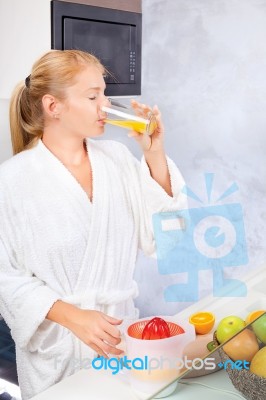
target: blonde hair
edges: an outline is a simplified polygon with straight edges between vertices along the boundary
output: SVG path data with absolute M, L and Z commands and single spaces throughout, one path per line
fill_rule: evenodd
M 9 111 L 11 136 L 12 145 L 14 155 L 35 145 L 38 139 L 42 137 L 44 126 L 44 116 L 42 104 L 42 99 L 45 94 L 50 94 L 60 100 L 64 100 L 65 96 L 65 89 L 74 83 L 76 75 L 89 65 L 97 66 L 103 74 L 107 71 L 97 58 L 91 54 L 78 50 L 51 50 L 42 56 L 39 60 L 34 63 L 30 76 L 26 78 L 24 82 L 19 83 L 14 90 L 11 98 Z

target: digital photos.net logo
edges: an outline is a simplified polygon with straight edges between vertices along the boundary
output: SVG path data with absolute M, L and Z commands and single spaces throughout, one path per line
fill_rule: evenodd
M 220 362 L 216 365 L 215 358 L 211 357 L 189 359 L 185 356 L 181 358 L 175 357 L 170 359 L 164 356 L 156 357 L 150 357 L 146 355 L 143 357 L 138 357 L 130 359 L 126 356 L 119 358 L 116 357 L 106 358 L 102 356 L 91 359 L 87 358 L 82 359 L 74 358 L 70 360 L 73 368 L 76 370 L 85 369 L 89 369 L 91 368 L 98 371 L 103 370 L 107 370 L 111 371 L 112 375 L 115 375 L 122 371 L 145 371 L 149 374 L 153 374 L 153 371 L 163 370 L 167 371 L 172 370 L 180 371 L 191 370 L 201 370 L 201 369 L 213 371 L 218 367 L 221 369 L 237 369 L 235 370 L 249 369 L 250 362 L 243 360 L 232 361 L 231 359 L 224 362 Z M 65 362 L 59 357 L 54 357 L 54 369 L 61 368 L 62 361 Z
M 249 370 L 250 368 L 250 362 L 246 360 L 238 360 L 234 361 L 230 359 L 229 359 L 224 362 L 220 362 L 217 364 L 219 368 L 227 370 L 228 369 L 241 371 L 240 370 L 246 369 L 244 370 Z
M 164 290 L 164 297 L 167 302 L 191 302 L 199 300 L 199 292 L 198 271 L 203 270 L 211 270 L 213 274 L 213 296 L 218 297 L 240 297 L 248 295 L 246 285 L 238 279 L 225 279 L 223 271 L 225 267 L 240 267 L 248 263 L 248 259 L 242 207 L 239 203 L 221 203 L 239 189 L 235 182 L 221 195 L 216 199 L 212 200 L 212 193 L 214 173 L 205 173 L 205 182 L 208 204 L 204 206 L 202 200 L 186 185 L 182 192 L 199 203 L 200 207 L 168 212 L 161 212 L 153 215 L 153 225 L 156 245 L 158 269 L 160 274 L 168 274 L 187 273 L 187 282 L 170 285 Z
M 133 370 L 138 371 L 145 371 L 149 374 L 153 374 L 153 371 L 162 370 L 168 371 L 171 370 L 175 370 L 180 371 L 186 369 L 191 370 L 189 369 L 202 370 L 200 369 L 213 370 L 216 368 L 215 358 L 207 357 L 205 359 L 197 358 L 190 360 L 185 356 L 181 358 L 177 357 L 168 358 L 163 356 L 155 357 L 150 357 L 146 355 L 143 357 L 136 357 L 130 360 L 126 355 L 120 358 L 115 357 L 107 358 L 102 356 L 91 359 L 87 358 L 80 359 L 76 358 L 71 359 L 72 368 L 80 370 L 81 369 L 92 369 L 100 371 L 101 370 L 108 370 L 112 371 L 112 375 L 115 375 L 122 371 L 129 371 Z M 54 357 L 54 369 L 59 369 L 64 360 L 59 357 Z

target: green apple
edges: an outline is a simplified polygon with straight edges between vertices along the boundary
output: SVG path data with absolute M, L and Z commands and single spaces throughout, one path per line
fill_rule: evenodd
M 265 344 L 266 344 L 266 314 L 261 315 L 256 321 L 252 323 L 252 327 L 255 334 L 259 340 Z
M 220 344 L 225 342 L 240 331 L 245 327 L 245 321 L 239 317 L 237 316 L 229 316 L 224 318 L 220 321 L 220 322 L 217 327 L 216 334 L 217 339 Z

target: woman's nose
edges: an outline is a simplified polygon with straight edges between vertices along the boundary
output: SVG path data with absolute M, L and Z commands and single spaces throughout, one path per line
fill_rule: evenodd
M 109 98 L 107 97 L 105 97 L 101 103 L 101 108 L 103 106 L 107 107 L 111 107 L 111 102 Z
M 104 106 L 107 107 L 111 107 L 111 103 L 108 97 L 106 97 L 102 100 L 104 101 L 101 101 L 99 108 L 100 113 L 102 116 L 103 114 L 105 118 L 106 116 L 107 115 L 105 111 L 102 110 L 103 105 Z

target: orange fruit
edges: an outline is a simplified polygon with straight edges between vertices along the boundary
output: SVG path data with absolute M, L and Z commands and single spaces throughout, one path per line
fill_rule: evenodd
M 209 333 L 212 329 L 214 325 L 215 321 L 215 316 L 211 312 L 203 311 L 202 312 L 198 312 L 193 314 L 189 317 L 189 322 L 193 325 L 194 325 L 196 333 L 199 334 L 205 334 Z
M 261 377 L 266 378 L 266 347 L 263 347 L 258 351 L 252 359 L 250 366 L 250 372 L 251 372 Z
M 248 324 L 252 322 L 260 316 L 266 312 L 265 310 L 257 310 L 250 312 L 247 316 L 245 320 L 245 323 Z

